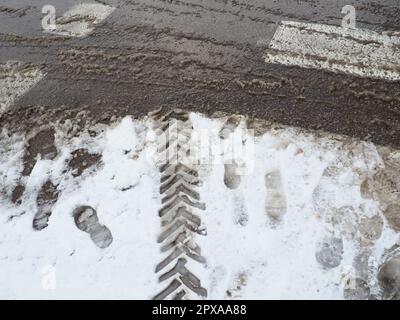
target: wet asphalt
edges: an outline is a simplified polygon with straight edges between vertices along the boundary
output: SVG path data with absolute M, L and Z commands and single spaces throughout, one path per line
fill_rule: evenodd
M 375 1 L 288 0 L 283 1 L 251 0 L 106 0 L 90 1 L 54 0 L 0 0 L 0 64 L 9 60 L 18 60 L 40 66 L 48 75 L 15 103 L 12 109 L 0 119 L 0 126 L 11 123 L 29 127 L 36 125 L 34 115 L 42 117 L 56 109 L 59 114 L 84 109 L 99 119 L 105 114 L 141 116 L 162 105 L 210 113 L 218 111 L 243 114 L 283 124 L 347 135 L 372 141 L 379 144 L 400 147 L 400 82 L 368 79 L 324 71 L 268 64 L 264 62 L 265 45 L 272 37 L 280 21 L 285 20 L 340 25 L 342 17 L 341 10 L 345 4 L 354 4 L 357 14 L 357 27 L 378 31 L 400 31 L 400 4 L 399 0 Z M 42 33 L 42 5 L 53 4 L 60 16 L 75 4 L 98 2 L 113 5 L 117 9 L 86 38 L 66 38 Z

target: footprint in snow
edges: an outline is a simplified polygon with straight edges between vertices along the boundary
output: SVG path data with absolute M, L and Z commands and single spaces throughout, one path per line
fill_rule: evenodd
M 96 210 L 89 206 L 80 206 L 73 211 L 73 215 L 76 226 L 82 231 L 87 232 L 90 236 L 95 245 L 101 248 L 107 248 L 113 242 L 113 238 L 110 230 L 105 226 L 100 224 L 99 221 Z

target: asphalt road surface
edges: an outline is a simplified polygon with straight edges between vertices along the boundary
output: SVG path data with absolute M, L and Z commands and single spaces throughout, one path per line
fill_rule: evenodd
M 1 0 L 0 5 L 0 63 L 15 60 L 39 66 L 46 75 L 37 85 L 18 99 L 10 110 L 0 118 L 0 125 L 15 124 L 17 128 L 34 126 L 37 118 L 49 115 L 47 120 L 83 109 L 88 110 L 93 116 L 106 121 L 110 114 L 140 116 L 162 105 L 210 113 L 217 111 L 245 114 L 288 125 L 323 130 L 368 140 L 385 145 L 400 146 L 400 81 L 364 78 L 349 74 L 277 64 L 266 63 L 264 57 L 267 46 L 281 21 L 307 22 L 340 26 L 343 16 L 341 10 L 344 5 L 353 4 L 356 9 L 357 28 L 381 32 L 400 32 L 400 4 L 397 0 L 375 1 L 287 0 L 283 1 L 253 0 L 109 0 L 88 1 L 58 0 Z M 59 16 L 80 2 L 108 4 L 116 9 L 86 37 L 67 37 L 42 32 L 42 7 L 47 4 L 54 5 Z

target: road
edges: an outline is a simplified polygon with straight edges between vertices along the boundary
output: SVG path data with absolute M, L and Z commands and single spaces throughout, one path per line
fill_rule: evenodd
M 140 0 L 130 1 L 102 0 L 85 2 L 108 4 L 116 9 L 86 37 L 80 38 L 44 33 L 41 24 L 43 5 L 50 4 L 56 7 L 58 17 L 80 1 L 42 0 L 1 0 L 0 5 L 0 63 L 17 60 L 38 66 L 47 75 L 28 92 L 17 100 L 12 108 L 0 120 L 1 125 L 7 124 L 14 128 L 31 128 L 39 121 L 50 121 L 62 117 L 71 117 L 84 108 L 95 120 L 108 121 L 112 114 L 141 116 L 161 105 L 165 105 L 209 113 L 219 111 L 244 114 L 287 125 L 332 132 L 368 140 L 384 145 L 400 146 L 400 81 L 364 78 L 354 75 L 264 62 L 265 51 L 281 21 L 293 21 L 340 26 L 343 17 L 341 10 L 344 5 L 353 4 L 356 9 L 357 28 L 380 32 L 400 32 L 400 4 L 397 0 L 375 1 L 368 0 L 354 1 L 308 0 L 301 1 L 233 0 Z

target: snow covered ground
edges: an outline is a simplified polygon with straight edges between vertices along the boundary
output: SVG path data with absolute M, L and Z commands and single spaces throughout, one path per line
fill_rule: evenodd
M 28 91 L 42 79 L 45 75 L 40 69 L 34 66 L 29 65 L 25 65 L 20 62 L 16 61 L 9 61 L 4 64 L 0 64 L 0 115 L 8 110 L 8 109 L 18 97 L 24 94 Z
M 381 265 L 399 246 L 398 218 L 391 216 L 388 207 L 396 208 L 397 194 L 378 177 L 398 183 L 398 176 L 391 177 L 385 170 L 400 167 L 400 155 L 398 151 L 350 138 L 286 127 L 256 121 L 251 124 L 244 118 L 210 118 L 191 112 L 190 117 L 193 127 L 192 136 L 206 132 L 211 146 L 221 145 L 221 135 L 227 141 L 236 134 L 240 136 L 247 152 L 228 155 L 222 150 L 214 152 L 198 166 L 201 185 L 197 190 L 207 210 L 197 212 L 206 231 L 206 236 L 195 236 L 206 260 L 205 266 L 190 260 L 189 265 L 208 292 L 207 299 L 330 299 L 383 297 L 377 276 Z M 161 207 L 160 176 L 156 163 L 157 154 L 156 137 L 150 119 L 136 119 L 126 117 L 110 126 L 97 125 L 70 136 L 71 123 L 54 124 L 54 144 L 58 155 L 49 158 L 39 152 L 30 174 L 23 174 L 30 136 L 0 132 L 0 299 L 150 299 L 166 286 L 158 282 L 155 267 L 164 257 L 157 242 L 161 229 L 158 211 Z M 78 206 L 89 206 L 95 209 L 100 223 L 108 228 L 112 235 L 112 243 L 106 248 L 100 248 L 88 234 L 78 229 L 74 221 L 73 212 Z M 32 223 L 41 203 L 37 198 L 45 182 L 50 180 L 57 190 L 57 199 L 53 201 L 48 226 L 34 231 Z M 101 155 L 101 160 L 85 167 L 79 175 L 71 165 L 74 151 L 83 149 L 90 154 Z M 12 201 L 17 184 L 25 187 L 18 201 Z

